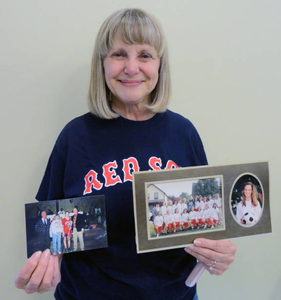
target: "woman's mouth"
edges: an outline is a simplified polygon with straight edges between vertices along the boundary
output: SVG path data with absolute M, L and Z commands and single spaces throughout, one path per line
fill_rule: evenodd
M 119 81 L 123 86 L 128 87 L 136 87 L 140 85 L 145 81 L 141 80 L 119 80 Z

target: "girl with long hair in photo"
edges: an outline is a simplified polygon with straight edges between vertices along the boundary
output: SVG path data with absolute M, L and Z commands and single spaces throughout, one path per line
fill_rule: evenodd
M 236 217 L 237 221 L 241 224 L 246 225 L 250 225 L 245 221 L 244 217 L 247 213 L 248 216 L 250 214 L 252 219 L 255 224 L 259 219 L 261 212 L 261 206 L 257 198 L 257 190 L 255 185 L 251 182 L 247 182 L 243 184 L 242 195 L 242 201 L 239 202 L 237 206 Z

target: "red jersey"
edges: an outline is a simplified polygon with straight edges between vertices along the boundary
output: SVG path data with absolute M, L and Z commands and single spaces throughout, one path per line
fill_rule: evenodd
M 67 219 L 65 217 L 62 221 L 63 229 L 65 234 L 68 234 L 69 232 L 70 230 L 71 232 L 72 222 L 71 218 Z

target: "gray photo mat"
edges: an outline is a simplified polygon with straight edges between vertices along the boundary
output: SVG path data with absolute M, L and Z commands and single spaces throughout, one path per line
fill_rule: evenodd
M 269 171 L 268 162 L 256 162 L 250 163 L 215 166 L 204 166 L 183 168 L 155 171 L 144 171 L 133 173 L 133 184 L 134 206 L 137 252 L 140 253 L 170 249 L 184 247 L 194 241 L 194 239 L 201 237 L 209 239 L 220 240 L 268 233 L 272 233 L 270 209 L 269 186 Z M 221 196 L 222 200 L 224 221 L 224 230 L 203 232 L 199 233 L 195 231 L 191 233 L 175 236 L 170 236 L 166 238 L 149 239 L 149 221 L 147 215 L 147 200 L 146 189 L 147 183 L 158 182 L 166 182 L 178 180 L 190 180 L 194 178 L 210 178 L 212 177 L 222 177 L 222 183 Z M 238 179 L 246 173 L 256 178 L 262 187 L 263 201 L 261 217 L 254 226 L 242 226 L 236 220 L 231 208 L 231 198 L 234 186 Z

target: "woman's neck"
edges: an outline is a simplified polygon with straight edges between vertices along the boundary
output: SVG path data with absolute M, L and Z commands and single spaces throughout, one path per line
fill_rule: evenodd
M 142 103 L 129 105 L 125 105 L 124 103 L 120 103 L 119 101 L 114 101 L 112 104 L 112 109 L 118 114 L 124 118 L 134 121 L 143 121 L 147 120 L 151 118 L 155 115 L 155 113 L 151 111 L 144 105 Z

